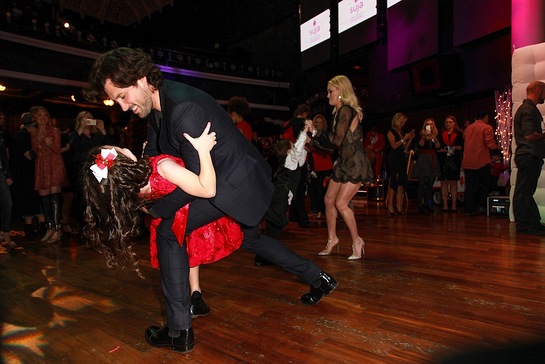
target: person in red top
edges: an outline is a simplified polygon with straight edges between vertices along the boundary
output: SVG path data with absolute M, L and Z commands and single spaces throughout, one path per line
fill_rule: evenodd
M 375 175 L 375 178 L 380 178 L 382 165 L 383 150 L 385 146 L 385 139 L 384 134 L 378 132 L 375 126 L 372 126 L 370 131 L 366 135 L 364 142 L 364 146 L 370 158 L 372 157 L 373 166 Z
M 325 213 L 325 205 L 324 200 L 326 188 L 326 178 L 331 176 L 333 168 L 333 161 L 332 159 L 333 149 L 324 147 L 314 140 L 307 146 L 310 151 L 309 158 L 309 166 L 311 171 L 310 176 L 310 188 L 311 206 L 312 212 L 317 218 L 321 218 Z M 321 131 L 328 129 L 326 118 L 321 114 L 316 114 L 313 120 L 313 124 L 316 129 Z
M 494 131 L 491 125 L 488 124 L 489 116 L 486 111 L 481 111 L 476 114 L 474 123 L 469 125 L 464 131 L 464 151 L 462 163 L 462 167 L 464 171 L 466 183 L 465 198 L 466 215 L 481 215 L 486 213 L 486 201 L 490 188 L 490 151 L 498 148 L 497 144 L 494 138 Z M 476 210 L 474 210 L 475 206 L 475 194 L 479 191 L 479 196 Z
M 140 228 L 140 208 L 172 192 L 177 186 L 198 197 L 208 197 L 214 195 L 216 190 L 216 177 L 210 153 L 211 148 L 216 144 L 216 133 L 210 132 L 210 122 L 198 139 L 185 136 L 198 152 L 201 168 L 198 175 L 186 169 L 183 159 L 164 154 L 150 157 L 146 155 L 139 159 L 128 149 L 110 146 L 95 146 L 86 154 L 81 171 L 83 198 L 86 202 L 85 220 L 86 224 L 82 232 L 82 237 L 93 245 L 98 251 L 106 256 L 108 267 L 114 268 L 128 264 L 144 279 L 138 265 L 138 260 L 132 249 L 131 237 L 137 236 Z M 230 217 L 223 216 L 212 222 L 193 230 L 187 238 L 187 245 L 183 244 L 188 218 L 190 203 L 176 211 L 172 225 L 172 230 L 179 244 L 187 247 L 190 268 L 189 275 L 189 284 L 191 292 L 191 305 L 190 309 L 192 317 L 206 316 L 210 311 L 201 294 L 199 274 L 199 265 L 211 263 L 225 257 L 240 247 L 243 237 L 239 224 Z M 162 219 L 153 218 L 150 227 L 150 260 L 152 267 L 159 268 L 157 231 Z
M 462 132 L 458 125 L 456 118 L 452 115 L 448 115 L 445 119 L 442 131 L 438 137 L 441 146 L 437 153 L 441 170 L 441 174 L 440 178 L 442 199 L 443 203 L 443 211 L 451 211 L 456 212 L 457 208 L 458 182 L 460 178 L 460 168 L 462 157 L 463 145 L 464 141 Z M 449 192 L 451 196 L 451 208 L 449 209 L 448 200 Z
M 30 110 L 31 120 L 36 123 L 37 128 L 31 130 L 31 136 L 32 148 L 36 154 L 35 165 L 35 189 L 39 194 L 48 229 L 41 241 L 50 243 L 59 241 L 62 235 L 61 229 L 62 225 L 61 221 L 62 217 L 61 188 L 68 185 L 68 179 L 63 159 L 61 153 L 61 133 L 59 129 L 50 125 L 50 113 L 42 106 L 33 106 Z
M 508 170 L 508 167 L 504 164 L 501 151 L 497 150 L 493 150 L 491 153 L 491 161 L 490 165 L 491 181 L 491 186 L 490 190 L 497 193 L 501 196 L 505 196 L 505 186 L 499 186 L 499 179 L 503 172 Z
M 248 102 L 245 97 L 232 96 L 228 103 L 227 110 L 230 116 L 234 123 L 248 141 L 252 142 L 253 133 L 251 125 L 246 121 L 245 122 L 245 117 L 250 114 L 250 107 Z

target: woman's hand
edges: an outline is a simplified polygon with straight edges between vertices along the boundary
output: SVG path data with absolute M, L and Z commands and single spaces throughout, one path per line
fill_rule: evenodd
M 209 132 L 212 123 L 208 122 L 202 134 L 197 138 L 192 138 L 189 134 L 185 133 L 183 134 L 185 138 L 189 140 L 189 141 L 198 152 L 209 152 L 214 146 L 217 143 L 216 138 L 216 132 Z
M 100 134 L 106 135 L 106 131 L 104 121 L 102 120 L 96 120 L 96 125 L 97 129 L 102 133 Z
M 317 129 L 314 128 L 312 120 L 307 119 L 306 121 L 305 119 L 305 128 L 306 128 L 308 132 L 315 133 L 313 132 Z
M 415 130 L 413 130 L 415 129 L 411 130 L 411 132 L 405 134 L 403 138 L 406 141 L 414 138 L 415 136 Z
M 304 128 L 303 128 L 302 132 L 307 133 L 307 132 L 311 132 L 310 129 L 310 128 L 312 125 L 312 121 L 310 120 L 305 120 Z M 310 123 L 307 122 L 311 121 L 310 122 Z

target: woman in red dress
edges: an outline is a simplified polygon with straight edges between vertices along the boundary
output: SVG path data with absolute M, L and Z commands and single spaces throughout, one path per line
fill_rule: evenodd
M 185 168 L 181 159 L 166 155 L 161 155 L 151 158 L 145 156 L 139 160 L 128 149 L 108 146 L 94 148 L 90 153 L 83 170 L 83 190 L 84 199 L 87 204 L 85 212 L 85 226 L 82 233 L 84 238 L 92 243 L 100 253 L 105 254 L 108 266 L 112 268 L 129 263 L 138 274 L 143 278 L 138 266 L 138 260 L 130 245 L 130 238 L 138 235 L 141 215 L 138 210 L 144 210 L 150 202 L 171 192 L 178 187 L 197 197 L 210 198 L 216 194 L 216 177 L 211 158 L 210 151 L 216 142 L 215 132 L 209 133 L 210 123 L 199 138 L 195 138 L 185 135 L 199 153 L 201 169 L 198 175 Z M 181 246 L 185 238 L 190 266 L 190 283 L 193 317 L 207 315 L 209 310 L 201 296 L 198 273 L 200 264 L 211 263 L 228 255 L 240 247 L 243 237 L 240 226 L 229 217 L 224 217 L 197 229 L 187 236 L 185 234 L 189 204 L 177 211 L 172 228 Z M 161 220 L 157 218 L 152 221 L 150 228 L 150 249 L 152 266 L 158 268 L 156 237 L 156 228 Z
M 35 188 L 38 192 L 43 210 L 47 226 L 47 231 L 41 241 L 50 243 L 59 241 L 62 235 L 61 226 L 62 228 L 61 187 L 68 185 L 68 180 L 61 152 L 61 134 L 59 129 L 49 125 L 50 121 L 50 116 L 47 110 L 41 106 L 35 106 L 30 109 L 31 120 L 36 123 L 37 128 L 30 128 L 32 147 L 36 155 L 35 164 Z

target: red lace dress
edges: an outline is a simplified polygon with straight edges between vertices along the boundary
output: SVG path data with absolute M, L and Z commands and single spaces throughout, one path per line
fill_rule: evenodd
M 211 263 L 227 256 L 240 247 L 243 238 L 243 234 L 238 223 L 228 216 L 224 216 L 217 220 L 195 230 L 186 238 L 186 244 L 190 267 L 198 266 L 202 264 Z M 166 195 L 173 191 L 177 186 L 164 179 L 157 171 L 157 165 L 160 160 L 167 158 L 171 159 L 183 167 L 184 163 L 180 158 L 176 158 L 168 155 L 161 155 L 154 157 L 150 157 L 152 169 L 152 173 L 150 177 L 151 195 L 151 199 L 157 199 Z M 189 204 L 178 210 L 174 218 L 172 229 L 180 244 L 182 246 L 185 233 L 189 207 Z M 152 219 L 150 226 L 150 247 L 151 263 L 154 268 L 159 268 L 157 253 L 156 230 L 162 218 Z

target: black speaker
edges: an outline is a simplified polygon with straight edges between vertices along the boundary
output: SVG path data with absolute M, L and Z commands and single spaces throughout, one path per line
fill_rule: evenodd
M 489 196 L 487 199 L 487 216 L 495 215 L 500 216 L 508 216 L 509 214 L 510 198 L 507 196 Z

